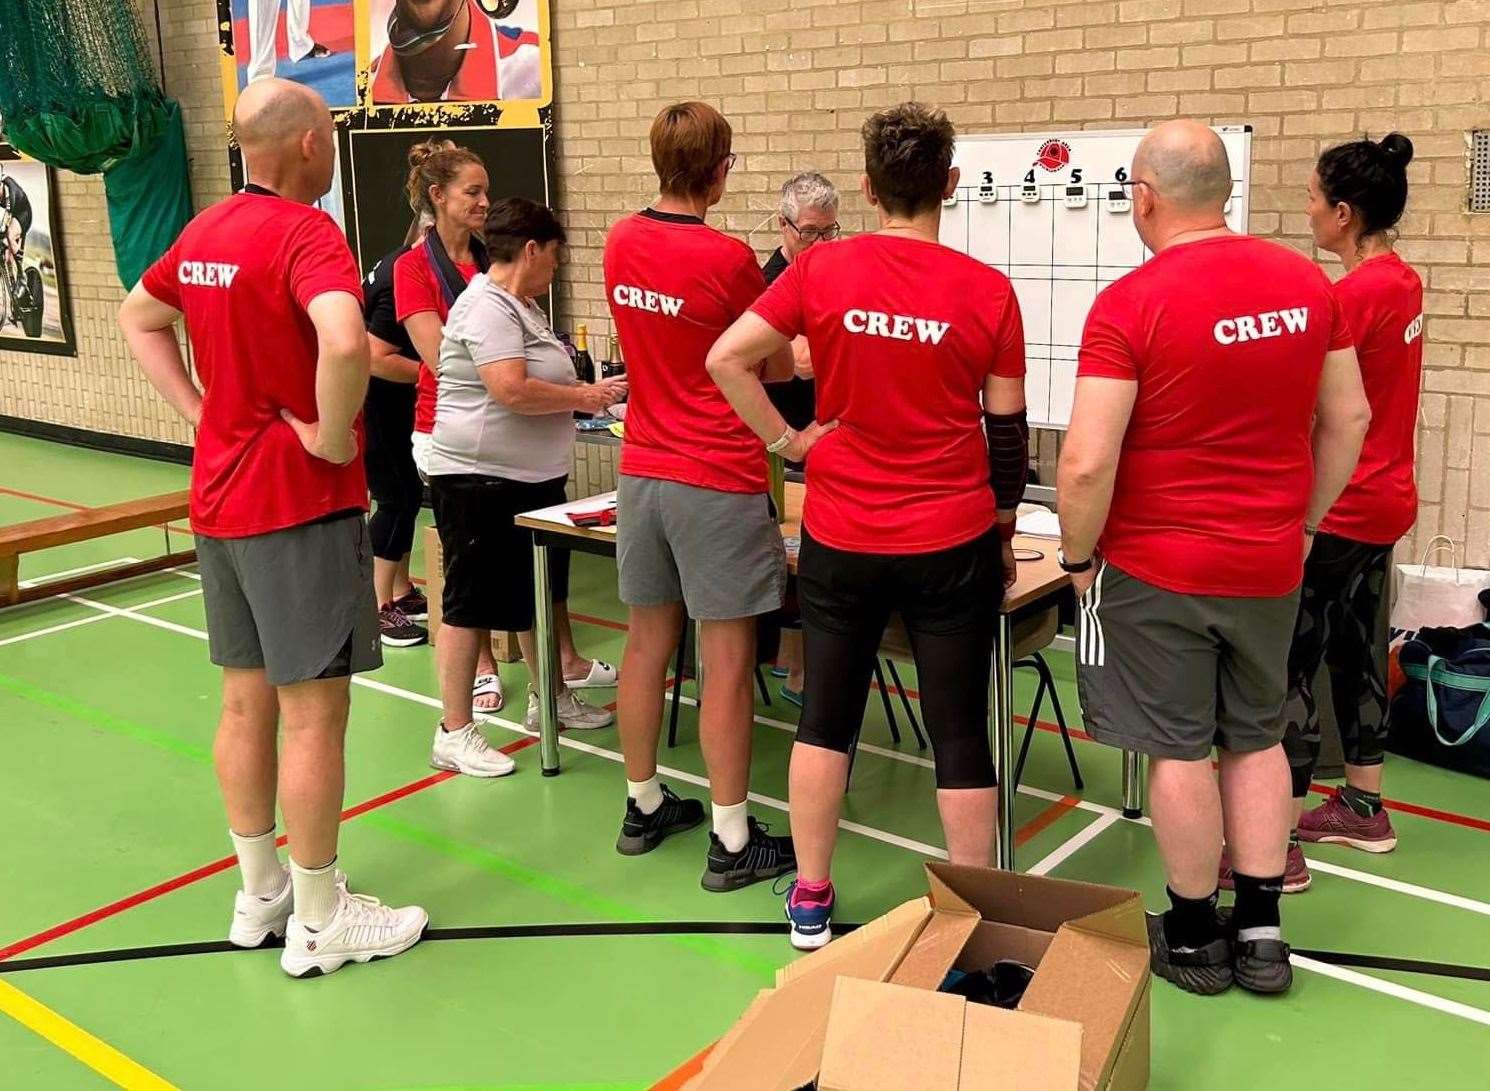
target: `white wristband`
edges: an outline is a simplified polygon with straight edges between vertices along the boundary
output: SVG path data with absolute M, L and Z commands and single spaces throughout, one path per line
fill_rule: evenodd
M 778 454 L 785 450 L 791 443 L 795 435 L 794 429 L 788 427 L 779 438 L 766 446 L 766 451 L 771 454 Z

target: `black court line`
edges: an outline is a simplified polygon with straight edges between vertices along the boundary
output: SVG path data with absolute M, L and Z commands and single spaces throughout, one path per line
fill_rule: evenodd
M 786 924 L 773 922 L 605 922 L 595 923 L 542 924 L 428 929 L 423 942 L 489 939 L 697 935 L 785 935 Z M 105 963 L 248 951 L 222 940 L 140 947 L 1 961 L 0 974 Z M 1490 982 L 1490 967 L 1469 966 L 1392 957 L 1296 948 L 1294 954 L 1334 965 Z M 861 925 L 835 922 L 834 930 L 837 935 L 849 934 Z M 259 950 L 284 946 L 280 939 L 264 944 Z
M 483 939 L 697 935 L 786 935 L 787 924 L 772 922 L 607 922 L 599 923 L 546 924 L 427 929 L 423 942 Z M 150 946 L 0 961 L 0 974 L 73 966 L 258 950 L 283 947 L 283 940 L 275 939 L 256 948 L 241 948 L 224 940 Z M 834 934 L 843 935 L 855 930 L 860 925 L 834 922 Z

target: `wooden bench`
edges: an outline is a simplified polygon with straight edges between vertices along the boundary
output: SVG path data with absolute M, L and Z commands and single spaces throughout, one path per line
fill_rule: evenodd
M 27 588 L 20 587 L 19 564 L 21 555 L 147 527 L 163 527 L 188 515 L 188 491 L 182 491 L 67 513 L 0 528 L 0 607 L 34 601 L 180 565 L 195 562 L 195 549 L 167 553 L 163 556 L 42 583 Z

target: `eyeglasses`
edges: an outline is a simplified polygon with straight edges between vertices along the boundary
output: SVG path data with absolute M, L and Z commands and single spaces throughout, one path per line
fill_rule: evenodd
M 1146 180 L 1133 178 L 1121 181 L 1117 183 L 1130 198 L 1133 196 L 1134 188 L 1139 185 L 1144 185 L 1156 193 L 1160 191 L 1150 182 Z
M 737 160 L 737 155 L 734 153 L 730 153 L 725 157 L 726 171 L 727 172 L 731 171 L 735 165 Z
M 839 237 L 841 233 L 841 227 L 836 221 L 824 228 L 801 228 L 788 217 L 783 216 L 782 220 L 793 230 L 804 243 L 814 243 L 820 241 L 831 241 Z

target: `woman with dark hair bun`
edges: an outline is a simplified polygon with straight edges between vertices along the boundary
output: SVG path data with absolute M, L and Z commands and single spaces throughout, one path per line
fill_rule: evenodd
M 1372 419 L 1352 480 L 1317 528 L 1307 528 L 1313 544 L 1306 563 L 1299 614 L 1290 654 L 1286 746 L 1292 767 L 1296 826 L 1289 848 L 1285 892 L 1303 891 L 1311 881 L 1298 841 L 1338 843 L 1377 853 L 1392 851 L 1397 838 L 1381 800 L 1387 645 L 1386 599 L 1393 546 L 1415 522 L 1414 441 L 1422 363 L 1423 295 L 1420 277 L 1394 250 L 1395 228 L 1405 209 L 1408 191 L 1406 170 L 1414 152 L 1409 138 L 1393 132 L 1379 141 L 1361 140 L 1334 146 L 1321 156 L 1309 182 L 1307 210 L 1316 245 L 1338 256 L 1346 270 L 1335 291 L 1353 334 Z M 1347 784 L 1319 807 L 1303 812 L 1320 747 L 1319 722 L 1311 685 L 1322 661 L 1329 665 L 1333 706 L 1344 745 Z

